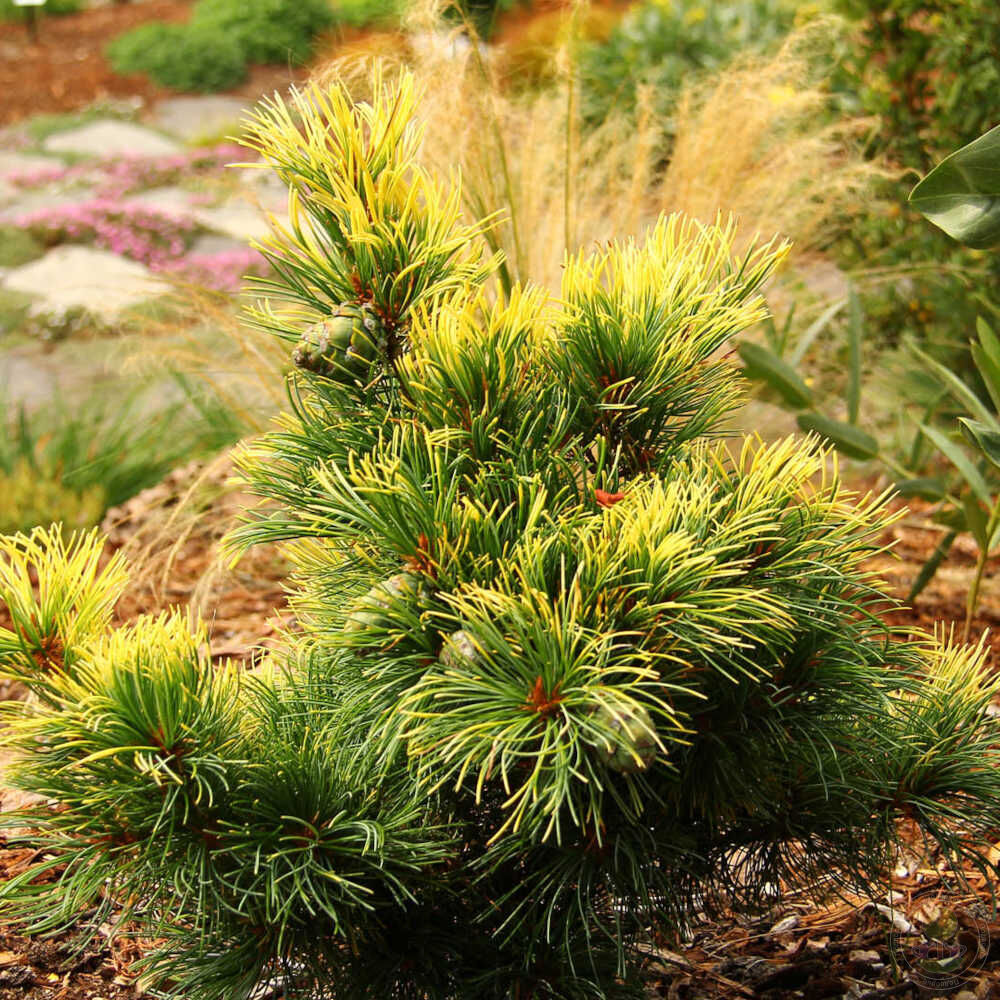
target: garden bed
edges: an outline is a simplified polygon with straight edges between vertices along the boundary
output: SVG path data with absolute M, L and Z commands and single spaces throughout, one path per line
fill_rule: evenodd
M 107 99 L 133 98 L 146 105 L 171 94 L 141 75 L 124 76 L 114 73 L 103 54 L 108 42 L 131 29 L 151 21 L 180 22 L 187 20 L 193 0 L 147 0 L 141 3 L 113 4 L 70 15 L 44 18 L 39 27 L 39 44 L 33 42 L 23 24 L 0 22 L 0 125 L 15 123 L 32 115 L 73 111 Z M 284 66 L 254 66 L 247 81 L 231 93 L 253 99 L 305 78 L 307 71 Z

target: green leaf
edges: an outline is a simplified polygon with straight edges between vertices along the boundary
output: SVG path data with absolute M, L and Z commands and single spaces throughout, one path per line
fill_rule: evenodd
M 744 364 L 744 372 L 748 378 L 765 383 L 777 392 L 789 406 L 795 409 L 807 408 L 812 405 L 812 396 L 808 387 L 795 370 L 770 350 L 758 344 L 746 342 L 739 345 L 738 351 Z
M 946 485 L 941 479 L 933 477 L 921 477 L 898 481 L 895 485 L 897 493 L 904 498 L 910 498 L 915 497 L 932 502 L 941 501 L 946 495 Z
M 975 392 L 956 375 L 945 366 L 917 347 L 912 347 L 914 353 L 936 374 L 947 389 L 955 399 L 965 405 L 969 411 L 985 424 L 994 426 L 1000 429 L 994 416 L 978 397 Z
M 992 464 L 1000 468 L 1000 432 L 988 426 L 976 421 L 963 417 L 958 419 L 964 435 Z
M 995 407 L 1000 411 L 1000 365 L 976 343 L 971 346 L 971 351 L 974 362 Z
M 982 506 L 974 496 L 967 494 L 962 499 L 962 505 L 965 515 L 966 525 L 980 548 L 985 549 L 988 543 L 988 516 Z
M 855 426 L 830 419 L 816 413 L 807 413 L 798 416 L 797 422 L 804 431 L 816 433 L 835 446 L 837 450 L 850 457 L 861 460 L 869 460 L 878 456 L 879 446 L 875 438 Z
M 942 538 L 931 555 L 922 567 L 907 596 L 907 603 L 912 603 L 932 579 L 948 554 L 957 537 L 960 532 L 952 530 Z
M 849 294 L 848 348 L 848 378 L 846 392 L 849 424 L 856 425 L 859 417 L 861 386 L 861 347 L 864 330 L 864 313 L 860 299 L 852 285 Z
M 953 441 L 935 428 L 922 423 L 921 427 L 925 435 L 935 446 L 958 470 L 977 497 L 988 506 L 992 506 L 992 500 L 989 488 L 979 470 L 957 443 Z
M 983 317 L 979 316 L 976 323 L 979 343 L 972 343 L 971 350 L 974 361 L 987 389 L 995 408 L 1000 411 L 1000 340 Z
M 987 249 L 1000 243 L 1000 125 L 968 145 L 951 154 L 918 183 L 910 194 L 909 201 L 930 221 L 959 242 L 976 249 Z
M 844 306 L 846 299 L 841 298 L 832 303 L 806 330 L 798 339 L 793 349 L 789 354 L 787 360 L 793 367 L 801 362 L 805 355 L 816 339 L 825 329 L 836 315 Z
M 976 327 L 980 342 L 983 348 L 996 363 L 1000 366 L 1000 339 L 982 316 L 977 316 Z

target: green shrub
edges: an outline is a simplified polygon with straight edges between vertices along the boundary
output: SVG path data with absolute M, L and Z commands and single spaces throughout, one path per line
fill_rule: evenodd
M 842 10 L 854 19 L 855 29 L 842 43 L 837 85 L 850 94 L 862 110 L 879 118 L 872 135 L 873 146 L 889 153 L 896 162 L 923 172 L 956 148 L 966 145 L 998 123 L 997 95 L 1000 91 L 1000 20 L 994 0 L 838 0 Z
M 240 46 L 245 60 L 251 63 L 298 64 L 306 62 L 312 53 L 315 36 L 335 23 L 334 11 L 329 0 L 199 0 L 194 9 L 191 26 L 207 32 L 226 35 Z
M 883 193 L 892 206 L 891 214 L 858 219 L 837 249 L 845 266 L 855 270 L 899 268 L 907 277 L 895 283 L 884 283 L 866 299 L 869 316 L 882 343 L 892 345 L 909 336 L 973 378 L 971 365 L 964 346 L 984 305 L 974 297 L 986 298 L 986 310 L 993 314 L 1000 306 L 1000 261 L 955 246 L 941 233 L 931 230 L 905 200 L 914 179 L 951 151 L 967 144 L 1000 122 L 997 95 L 1000 91 L 1000 20 L 994 0 L 839 0 L 840 9 L 855 20 L 837 47 L 839 68 L 833 82 L 847 109 L 875 117 L 868 142 L 872 154 L 885 157 L 903 173 L 896 182 L 886 182 Z
M 406 7 L 406 0 L 335 0 L 335 16 L 337 24 L 356 28 L 369 27 L 390 27 L 398 22 Z
M 226 31 L 203 25 L 184 25 L 148 23 L 111 41 L 107 50 L 108 57 L 115 71 L 123 74 L 144 73 L 163 86 L 180 91 L 209 92 L 229 89 L 246 79 L 246 61 L 240 42 Z
M 726 346 L 765 315 L 759 290 L 787 250 L 773 241 L 735 253 L 736 227 L 663 217 L 642 240 L 614 242 L 567 259 L 559 292 L 521 286 L 505 295 L 479 238 L 489 223 L 464 220 L 461 190 L 446 193 L 418 163 L 415 82 L 406 75 L 359 107 L 338 87 L 267 107 L 250 127 L 248 141 L 296 192 L 304 224 L 277 232 L 265 247 L 276 267 L 251 318 L 295 346 L 290 413 L 240 454 L 239 469 L 266 507 L 249 514 L 233 545 L 289 539 L 298 626 L 266 667 L 245 681 L 210 662 L 203 637 L 174 615 L 110 632 L 113 605 L 125 582 L 120 558 L 99 570 L 99 540 L 42 532 L 0 540 L 0 592 L 14 623 L 0 632 L 0 673 L 25 681 L 36 697 L 13 709 L 2 739 L 15 753 L 5 778 L 35 796 L 25 812 L 6 817 L 13 844 L 45 845 L 0 891 L 0 919 L 46 933 L 86 919 L 157 943 L 142 969 L 168 997 L 233 1000 L 272 990 L 292 999 L 635 1000 L 649 996 L 652 946 L 718 909 L 760 913 L 787 892 L 867 887 L 879 899 L 901 839 L 987 873 L 1000 815 L 1000 723 L 987 709 L 1000 684 L 983 669 L 984 649 L 901 641 L 875 614 L 891 604 L 868 560 L 892 520 L 882 500 L 846 491 L 815 441 L 717 441 L 743 386 Z
M 22 329 L 28 319 L 33 298 L 29 295 L 0 287 L 0 336 L 6 335 Z
M 27 231 L 20 227 L 10 225 L 0 224 L 0 267 L 16 267 L 38 258 L 44 253 L 44 246 Z
M 10 471 L 0 469 L 0 496 L 4 497 L 0 509 L 0 533 L 5 534 L 28 529 L 39 524 L 60 523 L 66 532 L 91 527 L 100 521 L 108 506 L 105 493 L 98 484 L 79 490 L 64 485 L 60 478 L 40 475 L 39 470 L 27 460 L 21 458 Z
M 785 36 L 794 22 L 794 7 L 785 0 L 731 0 L 719 3 L 705 3 L 700 0 L 647 0 L 630 10 L 605 42 L 585 48 L 581 55 L 580 75 L 584 117 L 591 124 L 600 124 L 613 110 L 633 111 L 639 86 L 653 88 L 656 111 L 668 118 L 680 87 L 694 75 L 715 69 L 733 60 L 735 56 L 765 50 Z
M 489 39 L 494 31 L 500 14 L 513 8 L 519 0 L 455 0 L 445 6 L 445 15 L 449 18 L 465 22 L 471 26 L 481 39 Z M 530 0 L 522 0 L 523 3 L 530 3 Z

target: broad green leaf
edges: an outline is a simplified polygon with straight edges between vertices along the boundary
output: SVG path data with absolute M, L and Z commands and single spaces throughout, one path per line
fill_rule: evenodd
M 947 556 L 959 533 L 958 531 L 952 530 L 943 537 L 921 569 L 907 596 L 907 602 L 911 603 L 922 592 L 933 577 Z
M 808 350 L 819 335 L 836 315 L 844 306 L 846 299 L 839 299 L 834 302 L 811 324 L 797 341 L 794 348 L 788 357 L 788 361 L 793 367 L 801 362 Z
M 935 513 L 932 520 L 937 524 L 951 531 L 955 531 L 960 533 L 968 530 L 968 525 L 965 511 L 960 502 L 955 506 L 948 507 Z
M 925 424 L 921 426 L 925 435 L 935 446 L 959 471 L 972 491 L 987 506 L 992 506 L 992 500 L 990 492 L 985 480 L 976 466 L 958 444 L 932 426 Z
M 955 399 L 965 405 L 969 412 L 985 424 L 994 426 L 1000 431 L 1000 426 L 997 422 L 995 417 L 979 398 L 973 390 L 968 386 L 955 374 L 942 364 L 931 357 L 919 348 L 913 347 L 914 352 L 937 376 Z
M 1000 339 L 982 316 L 977 316 L 976 327 L 981 346 L 992 359 L 1000 366 Z
M 1000 366 L 980 345 L 972 344 L 971 351 L 974 362 L 995 407 L 1000 411 Z
M 976 498 L 970 494 L 966 494 L 962 499 L 962 505 L 965 515 L 966 525 L 980 548 L 986 548 L 988 544 L 988 515 Z
M 812 396 L 808 387 L 795 370 L 775 354 L 761 345 L 750 342 L 746 342 L 739 345 L 738 351 L 744 364 L 744 372 L 748 378 L 765 383 L 777 392 L 790 407 L 797 409 L 808 408 L 812 403 Z
M 979 315 L 976 322 L 979 344 L 973 343 L 971 349 L 974 361 L 996 409 L 1000 411 L 1000 340 L 983 317 Z
M 864 329 L 864 317 L 863 308 L 859 297 L 852 285 L 849 294 L 848 343 L 848 363 L 846 397 L 849 424 L 856 425 L 859 417 L 861 386 L 861 347 Z
M 946 485 L 941 479 L 932 477 L 921 477 L 898 481 L 895 485 L 897 493 L 905 498 L 915 497 L 932 502 L 940 501 L 945 497 L 947 492 Z
M 878 456 L 879 448 L 877 440 L 855 426 L 830 419 L 816 413 L 807 413 L 797 416 L 797 423 L 804 431 L 816 433 L 835 446 L 837 450 L 852 458 L 863 460 L 869 460 Z
M 968 418 L 958 418 L 965 436 L 994 466 L 1000 467 L 1000 432 L 990 427 Z
M 911 192 L 909 200 L 923 215 L 957 241 L 977 249 L 987 249 L 1000 243 L 1000 125 L 968 145 L 951 154 L 933 169 Z

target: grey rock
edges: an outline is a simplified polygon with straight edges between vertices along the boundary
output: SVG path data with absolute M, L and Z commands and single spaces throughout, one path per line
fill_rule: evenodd
M 152 298 L 164 291 L 162 283 L 144 266 L 106 251 L 82 246 L 58 246 L 38 260 L 8 272 L 4 283 L 7 288 L 39 297 L 33 312 L 51 312 L 79 307 L 104 319 L 111 319 L 124 308 Z
M 155 109 L 151 120 L 156 126 L 186 142 L 193 142 L 220 137 L 223 133 L 234 134 L 239 131 L 239 124 L 248 110 L 248 104 L 242 99 L 218 95 L 197 97 L 188 96 L 173 98 L 159 102 Z
M 41 170 L 63 167 L 63 162 L 57 158 L 14 152 L 0 151 L 0 177 L 6 177 L 16 174 L 29 174 Z
M 170 155 L 182 150 L 178 144 L 155 131 L 129 122 L 108 119 L 97 121 L 72 129 L 53 134 L 44 141 L 43 149 L 52 152 L 98 157 L 107 157 L 119 155 L 144 156 Z
M 207 234 L 196 238 L 189 251 L 191 255 L 212 255 L 245 249 L 246 241 L 234 239 L 230 237 L 214 234 Z

